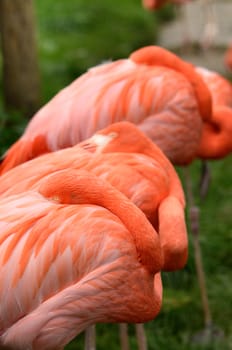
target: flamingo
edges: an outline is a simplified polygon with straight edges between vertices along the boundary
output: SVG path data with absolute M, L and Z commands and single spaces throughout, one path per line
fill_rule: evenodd
M 225 53 L 224 58 L 224 63 L 226 68 L 230 71 L 232 70 L 232 44 L 230 44 Z
M 61 169 L 85 169 L 92 172 L 108 181 L 127 196 L 143 211 L 159 232 L 164 258 L 164 270 L 171 271 L 183 268 L 187 259 L 187 236 L 184 215 L 185 200 L 180 182 L 172 165 L 160 150 L 133 124 L 126 122 L 122 122 L 114 124 L 99 132 L 90 139 L 76 146 L 42 156 L 16 167 L 1 177 L 0 191 L 1 197 L 4 197 L 37 188 L 45 176 Z M 146 343 L 145 333 L 142 325 L 138 324 L 135 328 L 140 348 Z M 86 346 L 94 340 L 92 334 L 94 328 L 89 328 L 86 334 Z M 120 332 L 122 332 L 126 325 L 121 325 Z M 121 335 L 121 342 L 128 340 Z
M 195 89 L 198 89 L 198 94 L 204 94 L 201 97 L 201 101 L 203 105 L 199 105 L 201 108 L 201 113 L 203 121 L 202 133 L 198 149 L 195 155 L 195 158 L 219 159 L 226 156 L 232 152 L 232 140 L 230 136 L 232 125 L 232 120 L 219 109 L 218 111 L 212 111 L 213 105 L 212 96 L 208 87 L 203 78 L 200 84 L 200 81 L 201 77 L 195 68 L 198 77 L 194 77 L 195 81 L 193 84 L 199 84 Z M 157 64 L 157 60 L 162 59 L 162 55 L 158 58 L 155 47 L 152 51 L 149 47 L 137 50 L 131 57 L 137 62 L 145 62 L 149 65 Z M 176 164 L 185 164 L 180 159 Z M 193 73 L 189 69 L 188 73 L 190 77 Z M 170 54 L 169 61 L 173 54 L 167 53 Z M 206 113 L 208 112 L 207 114 L 203 114 L 203 110 Z M 188 70 L 187 65 L 185 69 Z M 194 70 L 195 67 L 191 66 Z M 181 65 L 181 59 L 179 63 Z M 199 95 L 198 100 L 199 102 Z
M 78 170 L 82 169 L 91 172 L 107 181 L 130 199 L 136 205 L 140 208 L 159 233 L 164 259 L 163 270 L 171 271 L 183 268 L 187 260 L 187 236 L 184 217 L 185 199 L 180 181 L 173 166 L 158 147 L 152 142 L 133 124 L 126 122 L 122 122 L 113 124 L 97 133 L 89 139 L 75 146 L 41 156 L 18 166 L 1 176 L 0 191 L 0 197 L 3 198 L 30 190 L 37 190 L 45 176 L 64 169 Z
M 86 327 L 97 322 L 143 322 L 153 319 L 160 310 L 162 298 L 162 286 L 159 272 L 162 267 L 162 255 L 159 236 L 141 211 L 121 193 L 105 181 L 86 171 L 65 169 L 44 177 L 37 190 L 28 191 L 0 199 L 0 224 L 1 228 L 0 239 L 0 298 L 1 302 L 0 317 L 0 348 L 43 350 L 61 349 Z
M 148 46 L 132 53 L 128 59 L 124 59 L 100 65 L 91 69 L 58 94 L 40 110 L 33 117 L 22 136 L 5 154 L 0 169 L 1 174 L 15 166 L 41 154 L 72 146 L 84 140 L 93 135 L 95 131 L 103 128 L 112 123 L 124 120 L 134 122 L 149 137 L 157 144 L 174 164 L 181 165 L 190 163 L 197 155 L 202 131 L 205 124 L 211 123 L 211 96 L 207 87 L 192 65 L 182 60 L 177 56 L 160 47 Z

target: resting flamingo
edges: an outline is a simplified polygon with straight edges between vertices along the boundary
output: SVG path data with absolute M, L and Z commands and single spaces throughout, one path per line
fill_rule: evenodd
M 0 168 L 1 174 L 19 164 L 44 153 L 71 146 L 89 137 L 96 131 L 114 122 L 125 120 L 133 122 L 160 147 L 173 163 L 179 165 L 189 164 L 195 157 L 206 158 L 219 158 L 231 152 L 232 148 L 232 141 L 230 135 L 230 125 L 228 121 L 219 110 L 220 118 L 214 119 L 212 112 L 212 101 L 210 92 L 203 80 L 192 65 L 182 60 L 170 52 L 159 47 L 151 46 L 136 50 L 129 58 L 101 65 L 91 69 L 56 96 L 36 114 L 29 124 L 23 135 L 7 152 Z
M 185 200 L 180 182 L 172 165 L 160 150 L 133 124 L 126 122 L 113 124 L 79 145 L 42 156 L 16 167 L 1 177 L 0 190 L 1 197 L 17 194 L 30 189 L 36 189 L 45 176 L 62 169 L 85 169 L 92 172 L 108 181 L 128 197 L 143 211 L 159 233 L 164 257 L 164 264 L 162 269 L 169 271 L 183 268 L 187 259 L 187 238 L 184 215 Z M 143 336 L 144 332 L 141 325 L 135 325 L 139 343 L 143 344 L 145 340 Z
M 211 96 L 204 82 L 191 64 L 185 62 L 175 55 L 161 47 L 149 46 L 133 52 L 129 59 L 123 59 L 98 66 L 91 69 L 76 80 L 69 86 L 60 92 L 33 117 L 22 136 L 6 153 L 0 168 L 1 174 L 17 165 L 41 154 L 72 146 L 89 137 L 96 131 L 103 128 L 112 123 L 124 120 L 134 122 L 149 137 L 159 146 L 173 163 L 182 165 L 190 163 L 197 155 L 202 129 L 206 124 L 211 123 Z
M 157 233 L 140 210 L 122 194 L 108 183 L 87 172 L 68 169 L 56 172 L 45 177 L 38 189 L 0 199 L 0 223 L 1 227 L 0 240 L 0 298 L 1 302 L 0 317 L 0 348 L 44 350 L 63 349 L 66 344 L 89 325 L 98 322 L 143 322 L 153 319 L 161 309 L 162 289 L 159 272 L 162 267 L 162 255 L 159 237 Z
M 183 268 L 187 259 L 187 236 L 184 215 L 185 200 L 181 184 L 173 166 L 160 149 L 132 124 L 127 122 L 121 122 L 113 124 L 99 132 L 89 139 L 76 146 L 41 156 L 12 169 L 1 177 L 0 188 L 0 194 L 1 198 L 31 190 L 38 189 L 45 176 L 64 169 L 83 169 L 91 172 L 109 182 L 121 192 L 125 194 L 136 205 L 141 209 L 159 233 L 164 257 L 164 270 L 170 271 Z

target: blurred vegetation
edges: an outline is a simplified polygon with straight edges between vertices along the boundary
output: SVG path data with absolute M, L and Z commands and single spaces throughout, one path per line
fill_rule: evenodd
M 203 255 L 203 261 L 207 276 L 207 284 L 214 323 L 226 333 L 224 339 L 214 341 L 206 345 L 194 344 L 190 341 L 192 335 L 203 327 L 203 320 L 199 290 L 196 277 L 192 246 L 190 237 L 190 248 L 188 264 L 183 271 L 163 274 L 164 296 L 163 308 L 156 320 L 146 324 L 146 331 L 148 338 L 149 350 L 227 350 L 232 349 L 232 309 L 231 305 L 232 289 L 232 258 L 231 249 L 232 227 L 231 202 L 232 194 L 231 180 L 232 176 L 231 157 L 219 161 L 211 162 L 212 181 L 208 195 L 202 203 L 197 196 L 198 190 L 197 186 L 200 162 L 194 162 L 191 167 L 195 186 L 194 191 L 201 208 L 201 234 L 200 238 Z M 38 32 L 38 48 L 42 78 L 43 94 L 42 104 L 49 100 L 52 96 L 91 66 L 106 60 L 116 59 L 122 57 L 127 57 L 132 50 L 144 45 L 155 43 L 158 34 L 159 26 L 162 21 L 173 19 L 173 7 L 167 7 L 158 13 L 149 13 L 142 8 L 140 0 L 123 0 L 119 1 L 101 0 L 88 1 L 84 0 L 35 0 L 37 16 Z M 4 111 L 1 98 L 0 101 L 0 153 L 4 152 L 14 140 L 20 136 L 26 124 L 24 118 L 18 111 L 8 114 Z M 97 325 L 97 349 L 119 350 L 118 325 Z M 67 349 L 83 349 L 83 335 L 79 335 L 77 339 L 70 344 Z M 136 344 L 134 327 L 130 325 L 130 333 L 131 349 L 136 349 Z M 0 78 L 0 90 L 3 84 Z

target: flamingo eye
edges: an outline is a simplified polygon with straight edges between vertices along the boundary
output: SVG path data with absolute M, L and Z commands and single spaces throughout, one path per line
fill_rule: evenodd
M 115 139 L 118 135 L 118 133 L 114 132 L 112 132 L 107 135 L 107 136 L 113 139 L 114 137 Z

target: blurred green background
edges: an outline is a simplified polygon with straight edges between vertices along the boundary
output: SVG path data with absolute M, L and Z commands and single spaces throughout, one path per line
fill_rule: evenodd
M 200 200 L 198 194 L 198 186 L 200 167 L 200 162 L 196 161 L 191 167 L 194 181 L 194 191 L 197 202 L 201 208 L 201 234 L 200 239 L 203 256 L 203 261 L 206 273 L 209 298 L 215 325 L 224 332 L 224 338 L 220 338 L 206 344 L 198 344 L 191 341 L 192 336 L 203 328 L 203 319 L 199 289 L 196 276 L 193 256 L 192 241 L 190 236 L 190 250 L 188 264 L 183 271 L 163 274 L 164 297 L 162 311 L 156 320 L 145 325 L 150 350 L 195 350 L 199 349 L 210 350 L 227 350 L 232 349 L 232 217 L 231 209 L 232 189 L 231 181 L 232 177 L 231 156 L 221 160 L 210 163 L 212 179 L 208 195 L 204 201 Z M 156 42 L 162 22 L 171 20 L 176 15 L 173 6 L 167 6 L 161 11 L 154 13 L 149 13 L 142 8 L 140 0 L 123 0 L 119 1 L 105 0 L 88 1 L 84 0 L 35 0 L 38 50 L 42 87 L 41 105 L 47 102 L 51 97 L 90 67 L 104 61 L 126 57 L 136 48 Z M 5 112 L 3 105 L 2 95 L 0 95 L 0 150 L 1 154 L 19 137 L 28 121 L 20 111 Z M 97 349 L 119 349 L 118 325 L 97 325 Z M 84 349 L 83 336 L 82 334 L 66 348 L 68 349 Z M 134 328 L 131 324 L 129 328 L 131 345 L 131 349 L 137 349 Z M 2 80 L 0 75 L 0 88 L 2 89 Z M 181 169 L 177 170 L 182 178 Z M 2 58 L 0 58 L 0 69 L 2 65 Z

